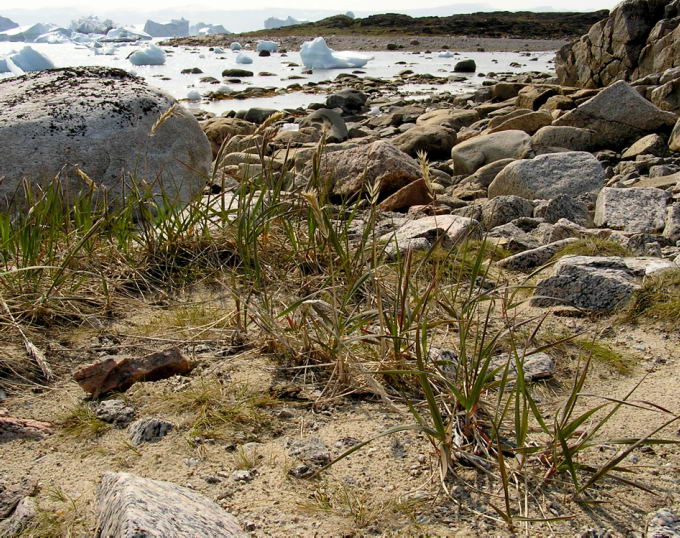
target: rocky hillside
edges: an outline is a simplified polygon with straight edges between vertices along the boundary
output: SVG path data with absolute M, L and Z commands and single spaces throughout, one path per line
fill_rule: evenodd
M 484 37 L 503 37 L 535 39 L 546 38 L 553 39 L 575 37 L 583 33 L 594 23 L 606 17 L 608 12 L 603 10 L 590 13 L 567 13 L 547 12 L 543 13 L 523 12 L 500 12 L 461 14 L 444 17 L 413 17 L 402 14 L 387 13 L 355 19 L 344 15 L 333 16 L 316 22 L 267 31 L 268 35 L 312 34 L 321 35 L 338 33 L 374 35 L 447 35 L 451 34 Z

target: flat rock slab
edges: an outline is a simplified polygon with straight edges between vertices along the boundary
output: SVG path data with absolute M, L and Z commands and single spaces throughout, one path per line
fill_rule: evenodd
M 460 143 L 452 148 L 451 157 L 454 162 L 454 169 L 456 174 L 469 175 L 486 165 L 502 159 L 512 158 L 516 159 L 521 157 L 525 152 L 531 148 L 531 138 L 527 133 L 517 130 L 508 130 L 501 132 L 475 137 Z
M 498 261 L 496 265 L 510 270 L 521 271 L 538 267 L 546 263 L 562 248 L 579 240 L 575 238 L 567 238 L 537 248 L 524 251 Z
M 595 217 L 595 225 L 599 227 L 605 227 L 638 233 L 653 233 L 663 230 L 665 223 L 668 194 L 664 190 L 653 188 L 606 188 L 599 193 L 596 204 Z
M 236 518 L 205 497 L 194 491 L 168 482 L 146 479 L 127 473 L 104 473 L 97 492 L 97 519 L 98 523 L 97 538 L 194 538 L 201 537 L 220 538 L 243 537 L 247 536 L 241 529 Z
M 141 381 L 153 381 L 180 374 L 187 374 L 191 369 L 191 363 L 176 347 L 168 350 L 157 352 L 140 358 L 122 357 L 111 357 L 83 367 L 73 373 L 73 377 L 80 386 L 94 398 L 113 391 L 124 392 L 135 383 Z

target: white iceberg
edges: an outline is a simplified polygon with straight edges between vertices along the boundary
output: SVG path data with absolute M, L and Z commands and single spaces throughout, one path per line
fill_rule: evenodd
M 165 52 L 157 46 L 153 44 L 149 44 L 143 48 L 133 51 L 128 57 L 129 61 L 134 65 L 138 66 L 149 65 L 164 65 L 166 60 Z
M 220 47 L 214 47 L 213 50 L 214 53 L 217 54 L 224 54 L 225 52 L 225 50 Z
M 242 49 L 242 45 L 240 43 L 236 42 L 232 42 L 230 46 L 230 49 L 233 51 L 238 51 Z
M 90 44 L 94 42 L 96 43 L 94 35 L 80 33 L 73 31 L 70 37 L 71 42 L 78 44 Z
M 253 59 L 249 56 L 243 53 L 240 53 L 236 58 L 236 60 L 235 60 L 237 64 L 251 64 L 253 63 Z
M 190 90 L 187 95 L 187 99 L 191 101 L 200 101 L 202 97 L 200 93 L 199 92 L 195 90 Z
M 264 51 L 272 53 L 277 51 L 279 44 L 275 42 L 271 41 L 263 40 L 258 40 L 256 46 L 256 52 L 260 52 Z
M 139 31 L 130 27 L 112 28 L 100 41 L 107 42 L 134 42 L 142 40 L 152 40 L 151 36 L 143 31 Z
M 0 57 L 0 73 L 10 73 L 11 71 L 9 67 L 7 58 L 3 57 Z
M 449 51 L 443 51 L 438 54 L 439 59 L 440 58 L 450 58 L 454 56 L 454 54 Z
M 318 37 L 313 40 L 304 42 L 301 47 L 300 54 L 302 61 L 306 68 L 311 69 L 357 68 L 365 66 L 373 57 L 364 55 L 349 51 L 337 52 L 328 47 L 323 37 Z
M 103 55 L 104 56 L 111 56 L 115 55 L 116 49 L 114 46 L 110 46 L 104 47 L 97 43 L 93 48 L 94 52 L 95 55 L 99 56 Z
M 48 69 L 52 69 L 55 67 L 52 61 L 44 55 L 28 46 L 26 46 L 18 52 L 12 53 L 7 59 L 6 65 L 12 73 L 16 75 Z
M 95 16 L 90 16 L 88 17 L 82 17 L 71 22 L 70 29 L 76 32 L 84 34 L 100 34 L 104 35 L 116 26 L 111 19 L 102 20 Z
M 38 37 L 51 31 L 57 27 L 51 24 L 36 23 L 32 25 L 17 27 L 11 29 L 0 34 L 0 41 L 21 42 L 34 42 Z
M 70 30 L 62 28 L 57 29 L 41 35 L 34 40 L 35 43 L 60 44 L 71 42 L 70 36 L 72 32 Z

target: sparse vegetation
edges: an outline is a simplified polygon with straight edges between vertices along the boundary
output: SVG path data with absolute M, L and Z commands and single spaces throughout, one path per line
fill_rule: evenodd
M 65 434 L 83 439 L 90 439 L 99 437 L 105 433 L 110 429 L 111 426 L 99 419 L 96 415 L 87 405 L 79 404 L 66 414 L 62 419 L 60 424 Z
M 641 289 L 635 292 L 634 297 L 624 317 L 629 320 L 640 320 L 643 316 L 661 323 L 675 329 L 680 328 L 680 270 L 676 269 L 662 272 L 656 275 L 649 277 L 645 280 Z
M 576 241 L 561 248 L 553 257 L 553 261 L 565 256 L 573 255 L 574 256 L 620 256 L 624 257 L 633 255 L 628 249 L 613 241 L 605 239 L 591 237 Z

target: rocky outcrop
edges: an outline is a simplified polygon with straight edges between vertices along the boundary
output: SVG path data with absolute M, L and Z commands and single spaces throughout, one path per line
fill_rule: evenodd
M 59 174 L 67 196 L 89 187 L 79 173 L 79 169 L 92 179 L 99 194 L 106 194 L 112 203 L 120 201 L 129 194 L 132 182 L 144 180 L 159 198 L 162 192 L 172 203 L 185 204 L 202 190 L 212 162 L 210 145 L 194 117 L 177 104 L 172 97 L 147 85 L 143 80 L 122 70 L 98 67 L 78 67 L 37 72 L 0 81 L 0 143 L 6 156 L 0 162 L 0 207 L 16 196 L 24 179 L 36 184 L 51 180 Z M 157 123 L 160 117 L 172 108 L 172 113 L 161 123 Z
M 202 495 L 189 489 L 168 482 L 146 479 L 127 473 L 105 473 L 97 490 L 97 538 L 165 537 L 190 538 L 201 536 L 220 538 L 245 537 L 236 518 Z
M 556 66 L 559 82 L 564 85 L 591 87 L 606 86 L 617 80 L 633 81 L 651 74 L 661 72 L 669 68 L 680 66 L 680 0 L 626 0 L 617 6 L 606 19 L 599 21 L 591 27 L 588 33 L 575 42 L 564 47 L 558 52 Z

